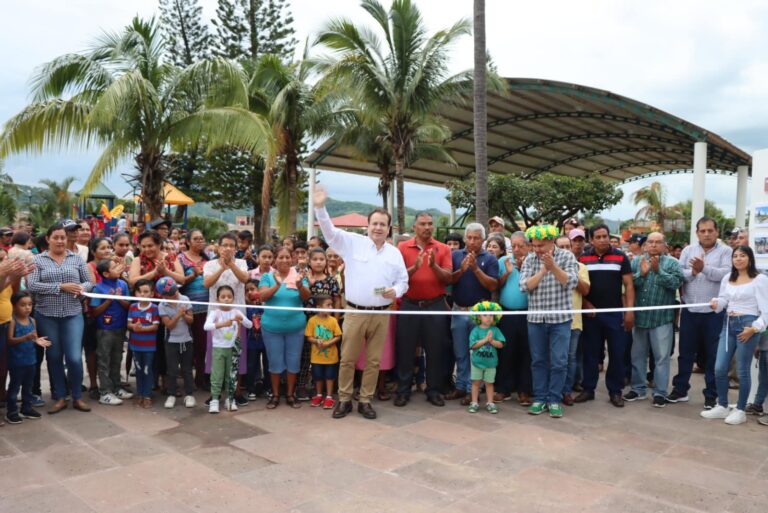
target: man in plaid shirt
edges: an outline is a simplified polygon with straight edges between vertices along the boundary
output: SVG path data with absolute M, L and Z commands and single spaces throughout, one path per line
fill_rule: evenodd
M 625 401 L 633 401 L 646 398 L 646 377 L 649 346 L 655 359 L 653 401 L 653 407 L 664 407 L 666 403 L 670 366 L 670 355 L 674 338 L 673 323 L 675 313 L 673 309 L 636 311 L 631 352 L 632 371 L 631 391 L 624 395 Z M 646 254 L 637 256 L 630 262 L 635 290 L 635 306 L 653 306 L 674 305 L 677 291 L 685 280 L 678 260 L 661 253 L 665 245 L 664 235 L 657 232 L 650 233 L 645 242 Z
M 572 253 L 555 247 L 554 242 L 560 231 L 552 225 L 531 227 L 526 233 L 534 252 L 529 254 L 524 261 L 520 272 L 519 285 L 521 291 L 528 294 L 529 309 L 528 320 L 528 334 L 532 363 L 532 374 L 534 401 L 527 412 L 537 416 L 548 409 L 551 418 L 562 417 L 561 399 L 567 373 L 570 332 L 573 313 L 536 313 L 537 311 L 572 310 L 572 293 L 578 282 L 578 264 Z

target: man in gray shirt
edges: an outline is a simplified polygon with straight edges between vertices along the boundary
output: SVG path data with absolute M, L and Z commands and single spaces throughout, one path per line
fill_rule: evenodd
M 678 373 L 672 380 L 673 389 L 666 400 L 671 403 L 687 402 L 690 378 L 697 351 L 703 351 L 705 355 L 705 387 L 703 391 L 705 399 L 705 409 L 710 409 L 715 406 L 717 397 L 714 373 L 714 367 L 719 337 L 723 326 L 723 312 L 716 313 L 707 305 L 702 307 L 686 308 L 681 311 L 678 365 Z M 687 304 L 708 303 L 712 298 L 718 296 L 721 281 L 731 270 L 732 249 L 726 245 L 718 242 L 719 231 L 715 219 L 704 216 L 696 224 L 696 232 L 699 242 L 683 249 L 680 259 L 680 264 L 684 277 L 682 289 L 682 303 Z

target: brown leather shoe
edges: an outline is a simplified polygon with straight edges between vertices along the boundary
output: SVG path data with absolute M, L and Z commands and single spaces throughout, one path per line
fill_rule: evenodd
M 564 394 L 562 399 L 562 403 L 567 406 L 573 406 L 574 404 L 574 400 L 571 394 Z
M 511 394 L 507 394 L 499 392 L 495 392 L 497 393 L 494 393 L 493 399 L 495 403 L 500 403 L 504 401 L 508 400 L 511 398 Z
M 610 401 L 613 406 L 618 407 L 624 407 L 624 400 L 621 394 L 611 394 L 610 397 Z
M 370 403 L 365 402 L 359 402 L 357 410 L 364 418 L 371 420 L 376 419 L 377 415 Z
M 60 399 L 54 403 L 48 411 L 48 413 L 53 415 L 59 412 L 68 407 L 68 404 L 66 400 L 62 399 Z
M 595 396 L 594 392 L 592 392 L 584 390 L 579 395 L 574 398 L 574 402 L 577 403 L 583 403 L 589 401 L 594 400 Z
M 73 403 L 73 408 L 79 411 L 84 412 L 90 412 L 91 410 L 87 403 L 86 403 L 82 400 L 74 400 Z
M 464 398 L 467 394 L 463 391 L 458 389 L 455 389 L 451 391 L 451 392 L 444 396 L 444 399 L 449 400 L 453 400 L 460 399 Z
M 532 401 L 530 395 L 526 393 L 522 392 L 521 392 L 519 393 L 518 394 L 518 401 L 521 406 L 525 406 L 526 407 L 531 405 Z
M 469 394 L 465 394 L 465 396 L 461 399 L 460 403 L 462 406 L 466 406 L 470 405 L 471 401 L 471 395 Z

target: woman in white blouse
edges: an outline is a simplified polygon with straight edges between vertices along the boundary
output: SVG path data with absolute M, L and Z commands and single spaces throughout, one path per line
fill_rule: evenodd
M 712 309 L 719 312 L 726 308 L 726 315 L 718 346 L 715 368 L 715 375 L 718 397 L 718 405 L 711 409 L 701 412 L 701 417 L 713 419 L 725 419 L 725 423 L 734 425 L 746 422 L 745 409 L 751 386 L 750 366 L 760 335 L 768 323 L 768 278 L 757 271 L 753 250 L 747 246 L 739 246 L 733 250 L 731 273 L 723 279 L 718 297 L 711 300 L 710 305 Z M 736 356 L 739 385 L 739 394 L 736 408 L 730 411 L 728 407 L 728 373 L 730 362 Z

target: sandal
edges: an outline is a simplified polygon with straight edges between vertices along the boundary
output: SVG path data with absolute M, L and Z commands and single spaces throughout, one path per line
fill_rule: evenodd
M 274 409 L 279 405 L 280 401 L 280 397 L 278 396 L 272 396 L 267 403 L 266 406 L 267 409 Z
M 301 407 L 301 403 L 297 401 L 295 396 L 291 395 L 286 397 L 286 404 L 287 404 L 292 408 L 296 409 Z

